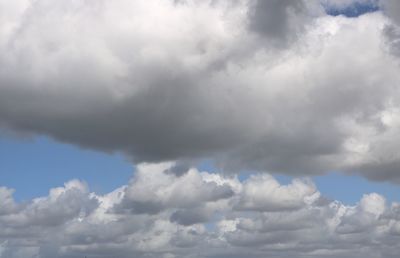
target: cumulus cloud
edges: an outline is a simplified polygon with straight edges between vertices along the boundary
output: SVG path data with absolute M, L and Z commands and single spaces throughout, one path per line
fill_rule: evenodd
M 184 208 L 191 208 L 195 207 L 200 203 L 204 203 L 213 202 L 231 197 L 234 193 L 229 184 L 223 184 L 219 185 L 215 182 L 202 180 L 202 175 L 195 170 L 190 170 L 181 177 L 177 177 L 168 173 L 170 165 L 164 164 L 166 168 L 161 168 L 157 165 L 143 165 L 138 168 L 137 174 L 133 180 L 124 191 L 124 197 L 116 210 L 127 210 L 136 213 L 152 214 L 160 212 L 167 207 Z M 159 173 L 160 170 L 164 173 Z
M 12 197 L 13 191 L 13 190 L 4 187 L 0 187 L 0 198 L 2 201 L 0 205 L 0 214 L 8 214 L 12 212 L 16 209 L 17 206 Z
M 398 239 L 400 228 L 400 203 L 387 203 L 384 197 L 376 193 L 366 194 L 353 206 L 343 204 L 339 201 L 329 200 L 322 196 L 311 181 L 306 179 L 296 179 L 285 185 L 279 183 L 272 176 L 264 174 L 255 175 L 241 182 L 236 177 L 191 169 L 171 182 L 172 175 L 167 172 L 175 164 L 142 164 L 129 183 L 105 195 L 98 195 L 90 192 L 85 184 L 76 180 L 66 183 L 64 187 L 51 189 L 48 196 L 34 199 L 26 204 L 13 201 L 11 189 L 1 188 L 0 203 L 6 203 L 0 215 L 0 258 L 100 257 L 193 257 L 375 257 L 396 257 L 399 248 Z M 150 209 L 141 210 L 134 207 L 139 203 L 152 203 L 155 194 L 162 205 L 156 214 Z M 121 212 L 121 205 L 132 212 Z M 227 195 L 225 189 L 231 189 Z M 8 205 L 13 208 L 4 209 Z
M 398 181 L 398 122 L 398 59 L 389 48 L 398 41 L 385 41 L 392 7 L 351 19 L 326 15 L 321 11 L 323 3 L 316 1 L 263 1 L 249 0 L 227 1 L 130 1 L 126 0 L 107 2 L 28 0 L 11 1 L 0 0 L 0 127 L 22 133 L 45 134 L 58 140 L 107 152 L 123 152 L 135 162 L 176 160 L 189 164 L 204 158 L 211 159 L 227 171 L 246 169 L 293 174 L 314 174 L 336 170 L 362 174 L 372 179 Z M 383 6 L 390 6 L 391 1 L 385 1 Z M 332 6 L 341 1 L 329 1 Z
M 9 194 L 13 192 L 5 188 L 6 195 L 0 195 L 2 202 L 2 207 L 9 208 L 2 212 L 2 218 L 1 220 L 7 223 L 7 225 L 18 228 L 27 228 L 31 226 L 48 226 L 52 227 L 62 224 L 71 219 L 80 216 L 85 216 L 95 209 L 98 205 L 97 200 L 89 195 L 87 186 L 79 181 L 74 180 L 67 183 L 62 187 L 51 189 L 48 197 L 38 198 L 34 199 L 30 204 L 16 204 L 11 195 Z
M 238 202 L 235 206 L 236 209 L 242 210 L 271 211 L 294 210 L 304 207 L 308 200 L 310 202 L 317 200 L 319 195 L 315 188 L 315 186 L 309 182 L 304 182 L 300 180 L 295 180 L 290 184 L 286 186 L 282 186 L 275 179 L 268 175 L 257 176 L 253 176 L 244 183 L 242 189 L 242 193 Z

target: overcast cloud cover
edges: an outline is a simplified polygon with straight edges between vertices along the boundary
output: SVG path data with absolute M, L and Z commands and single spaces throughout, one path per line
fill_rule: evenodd
M 400 183 L 400 0 L 269 0 L 145 0 L 88 1 L 84 0 L 0 0 L 0 127 L 2 131 L 25 135 L 44 135 L 85 148 L 108 152 L 121 152 L 139 166 L 129 184 L 103 196 L 91 192 L 84 182 L 72 180 L 63 187 L 52 189 L 48 196 L 18 204 L 12 197 L 13 189 L 0 187 L 0 258 L 109 257 L 356 257 L 397 257 L 400 243 L 400 203 L 386 203 L 384 196 L 367 193 L 354 207 L 323 197 L 310 180 L 297 178 L 290 185 L 281 185 L 269 174 L 280 173 L 296 176 L 322 174 L 334 171 L 357 174 L 372 180 Z M 352 8 L 356 3 L 380 9 L 354 18 L 327 15 L 326 10 Z M 203 159 L 209 159 L 225 171 L 224 175 L 202 172 L 190 167 Z M 242 183 L 234 175 L 242 169 L 258 172 Z

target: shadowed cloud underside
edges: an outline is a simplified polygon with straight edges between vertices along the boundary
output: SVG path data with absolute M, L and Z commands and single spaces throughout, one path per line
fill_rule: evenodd
M 123 152 L 135 162 L 185 161 L 210 158 L 227 171 L 246 169 L 300 175 L 342 171 L 359 174 L 373 180 L 399 181 L 399 120 L 398 30 L 395 1 L 383 1 L 378 5 L 383 10 L 353 18 L 327 16 L 322 6 L 337 5 L 337 1 L 257 1 L 141 1 L 95 2 L 69 1 L 57 2 L 46 0 L 34 1 L 22 0 L 11 2 L 2 0 L 0 15 L 0 126 L 12 131 L 50 136 L 56 140 L 107 152 Z M 342 6 L 350 1 L 338 1 Z
M 348 175 L 346 183 L 337 183 L 338 188 L 348 185 L 355 176 L 399 186 L 400 180 L 400 1 L 392 0 L 146 0 L 90 1 L 68 0 L 0 0 L 0 131 L 3 136 L 42 137 L 84 149 L 125 158 L 137 168 L 129 182 L 120 176 L 126 164 L 114 163 L 108 171 L 105 159 L 96 164 L 120 179 L 110 181 L 108 190 L 98 191 L 79 179 L 84 173 L 63 171 L 55 185 L 66 183 L 37 198 L 20 201 L 10 185 L 0 186 L 0 258 L 111 258 L 132 258 L 315 257 L 340 258 L 344 257 L 393 258 L 399 256 L 400 204 L 390 196 L 365 192 L 356 203 L 330 199 L 306 176 L 321 176 L 334 172 Z M 25 169 L 31 176 L 41 179 L 36 165 Z M 273 175 L 288 176 L 290 183 L 282 184 Z M 42 192 L 50 188 L 46 176 L 41 185 Z M 203 172 L 198 169 L 206 160 L 211 166 Z M 9 179 L 13 168 L 5 166 L 8 171 L 0 171 Z M 26 188 L 37 187 L 32 180 Z M 239 180 L 241 172 L 247 175 Z

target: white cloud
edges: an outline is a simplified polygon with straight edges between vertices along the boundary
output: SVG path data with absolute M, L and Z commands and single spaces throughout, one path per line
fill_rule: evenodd
M 3 214 L 8 214 L 12 212 L 16 209 L 16 205 L 17 206 L 12 197 L 14 190 L 9 189 L 4 187 L 0 187 L 0 198 L 2 201 L 0 204 L 0 214 L 5 215 Z
M 66 183 L 64 187 L 62 187 L 51 189 L 47 197 L 35 198 L 29 203 L 16 204 L 10 195 L 0 196 L 3 204 L 11 203 L 14 207 L 5 213 L 1 214 L 0 223 L 5 225 L 6 229 L 16 233 L 19 231 L 18 235 L 24 235 L 23 231 L 28 231 L 32 228 L 39 227 L 56 227 L 76 218 L 84 218 L 99 206 L 97 200 L 89 195 L 87 188 L 82 182 L 74 180 Z
M 399 246 L 397 240 L 400 230 L 400 203 L 387 204 L 383 196 L 375 193 L 367 194 L 354 206 L 345 205 L 338 201 L 330 201 L 323 197 L 310 180 L 296 179 L 286 185 L 279 184 L 272 176 L 264 174 L 255 175 L 242 182 L 234 178 L 190 169 L 181 176 L 171 175 L 168 170 L 173 164 L 141 164 L 128 186 L 123 186 L 108 194 L 101 196 L 89 192 L 86 185 L 76 180 L 66 183 L 64 187 L 51 189 L 48 196 L 35 199 L 26 204 L 14 203 L 18 208 L 0 215 L 0 243 L 7 243 L 2 245 L 2 258 L 59 257 L 105 257 L 116 256 L 125 258 L 132 257 L 220 257 L 305 257 L 309 256 L 324 257 L 396 257 Z M 163 207 L 157 213 L 123 212 L 115 208 L 131 198 L 148 206 L 155 200 L 159 200 Z M 216 189 L 228 185 L 235 190 L 222 198 Z M 0 203 L 9 202 L 9 194 L 2 194 Z M 131 202 L 126 202 L 126 208 L 134 209 Z
M 152 165 L 143 164 L 137 167 L 137 174 L 133 181 L 128 186 L 125 190 L 121 203 L 115 208 L 119 211 L 130 211 L 134 213 L 145 214 L 155 214 L 160 212 L 169 207 L 172 207 L 184 209 L 197 207 L 199 203 L 205 203 L 217 201 L 223 199 L 230 198 L 234 193 L 229 184 L 218 184 L 210 180 L 207 181 L 203 180 L 202 175 L 197 170 L 192 169 L 180 177 L 165 172 L 172 166 L 172 164 Z
M 309 182 L 298 180 L 294 180 L 291 184 L 284 186 L 280 185 L 274 178 L 268 175 L 256 175 L 258 176 L 253 176 L 244 183 L 240 198 L 235 206 L 236 209 L 243 210 L 270 211 L 294 210 L 302 208 L 309 202 L 311 202 L 318 198 L 318 194 L 313 184 Z

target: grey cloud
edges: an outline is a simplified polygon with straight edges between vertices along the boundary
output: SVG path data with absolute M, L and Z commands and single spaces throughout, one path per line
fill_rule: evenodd
M 399 41 L 400 37 L 400 14 L 399 16 L 400 9 L 400 5 L 398 1 L 386 0 L 382 0 L 379 2 L 384 14 L 388 17 L 390 21 L 385 27 L 383 33 L 385 37 L 386 44 L 388 47 L 388 51 L 392 54 L 396 56 L 400 56 L 400 45 Z
M 193 164 L 186 162 L 178 162 L 172 167 L 166 170 L 165 173 L 169 174 L 173 174 L 179 177 L 180 176 L 184 175 L 193 165 Z
M 399 13 L 400 9 L 400 5 L 398 1 L 392 0 L 380 0 L 379 2 L 381 7 L 386 15 L 393 20 L 396 24 L 400 25 L 400 17 Z
M 210 212 L 203 208 L 196 208 L 198 209 L 184 210 L 179 210 L 173 213 L 170 218 L 171 222 L 175 222 L 181 225 L 183 225 L 187 226 L 199 223 L 204 223 L 209 221 L 211 216 Z
M 256 0 L 250 1 L 249 18 L 249 28 L 263 37 L 268 41 L 270 41 L 274 44 L 281 47 L 285 47 L 293 41 L 297 39 L 303 32 L 305 26 L 311 19 L 309 16 L 309 11 L 307 8 L 307 3 L 302 0 L 298 1 L 288 0 L 273 0 L 269 1 Z
M 3 10 L 0 15 L 0 126 L 24 134 L 46 135 L 58 140 L 106 152 L 122 152 L 135 162 L 156 162 L 170 160 L 195 163 L 204 158 L 210 159 L 226 171 L 252 170 L 304 175 L 340 171 L 360 174 L 372 179 L 398 181 L 397 164 L 398 143 L 386 148 L 388 139 L 398 134 L 398 93 L 396 89 L 399 79 L 397 60 L 385 49 L 396 42 L 382 42 L 382 28 L 388 20 L 379 12 L 351 19 L 313 14 L 309 3 L 304 1 L 186 1 L 178 4 L 173 1 L 128 1 L 87 3 L 68 1 L 62 3 L 46 0 L 32 2 L 21 0 L 14 3 L 2 1 Z M 282 42 L 280 50 L 266 42 L 267 37 Z M 178 168 L 172 171 L 179 175 L 183 169 Z
M 164 205 L 160 202 L 154 201 L 140 201 L 123 199 L 121 203 L 115 206 L 115 211 L 118 212 L 129 212 L 139 214 L 156 214 L 160 212 L 164 209 Z

